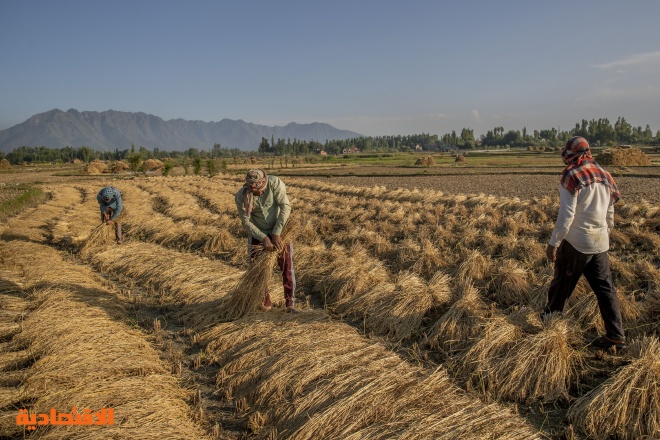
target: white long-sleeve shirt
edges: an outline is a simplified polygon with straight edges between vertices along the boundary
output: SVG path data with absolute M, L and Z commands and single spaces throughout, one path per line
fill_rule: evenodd
M 560 206 L 557 220 L 550 241 L 551 246 L 558 247 L 562 240 L 566 240 L 578 251 L 585 254 L 595 254 L 604 252 L 609 249 L 609 233 L 614 225 L 614 208 L 608 185 L 600 183 L 594 183 L 577 191 L 575 196 L 560 185 L 559 189 L 560 197 Z

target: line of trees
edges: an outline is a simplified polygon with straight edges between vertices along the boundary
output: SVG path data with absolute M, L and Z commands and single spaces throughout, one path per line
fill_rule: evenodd
M 446 148 L 459 149 L 490 148 L 524 148 L 532 146 L 560 147 L 573 135 L 585 136 L 593 146 L 610 146 L 620 144 L 638 144 L 660 146 L 660 129 L 654 135 L 650 125 L 634 127 L 620 116 L 613 125 L 607 118 L 583 120 L 570 130 L 564 131 L 554 128 L 529 132 L 525 129 L 505 131 L 503 127 L 496 127 L 476 139 L 472 128 L 463 128 L 459 135 L 455 131 L 439 136 L 426 133 L 411 135 L 378 136 L 360 137 L 342 140 L 328 140 L 324 143 L 294 139 L 270 139 L 262 138 L 256 152 L 260 155 L 291 156 L 304 156 L 322 151 L 332 155 L 342 154 L 346 150 L 356 149 L 362 152 L 402 152 L 414 150 L 419 146 L 424 150 L 434 150 Z M 86 162 L 97 159 L 104 160 L 134 160 L 137 154 L 141 160 L 152 159 L 209 159 L 248 156 L 255 152 L 223 147 L 218 142 L 208 150 L 193 148 L 183 151 L 162 151 L 158 148 L 150 150 L 142 146 L 137 149 L 132 145 L 130 149 L 109 151 L 95 151 L 89 146 L 54 148 L 22 146 L 6 154 L 0 152 L 0 159 L 6 159 L 13 164 L 37 162 L 70 162 L 76 159 Z

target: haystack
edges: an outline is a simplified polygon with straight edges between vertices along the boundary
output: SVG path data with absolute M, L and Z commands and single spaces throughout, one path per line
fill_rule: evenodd
M 568 416 L 572 423 L 591 438 L 612 438 L 629 439 L 656 438 L 660 432 L 660 342 L 656 336 L 642 338 L 630 344 L 626 358 L 631 362 L 619 370 L 611 377 L 591 392 L 575 401 L 569 410 Z
M 158 170 L 164 168 L 164 165 L 160 160 L 156 159 L 146 159 L 142 165 L 142 171 L 145 172 L 153 171 Z
M 431 156 L 424 156 L 426 157 L 419 158 L 416 160 L 415 165 L 427 166 L 431 166 L 436 164 L 435 159 Z
M 126 163 L 120 160 L 116 160 L 118 161 L 113 162 L 110 168 L 112 173 L 119 173 L 128 169 L 129 167 Z
M 11 168 L 10 162 L 6 159 L 2 159 L 0 162 L 0 170 L 6 170 Z
M 103 162 L 99 160 L 95 160 L 88 163 L 85 168 L 85 172 L 88 174 L 94 175 L 96 174 L 100 174 L 106 171 L 107 167 L 107 165 Z
M 465 156 L 461 155 L 457 155 L 455 159 L 455 162 L 465 162 L 466 160 Z
M 596 156 L 596 160 L 600 165 L 623 166 L 650 166 L 651 162 L 649 156 L 647 155 L 641 150 L 637 148 L 631 148 L 615 147 L 604 150 Z

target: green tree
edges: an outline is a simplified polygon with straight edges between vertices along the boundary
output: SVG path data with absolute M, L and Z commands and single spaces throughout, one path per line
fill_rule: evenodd
M 174 166 L 173 166 L 172 162 L 168 161 L 166 161 L 163 168 L 162 173 L 163 176 L 167 176 L 170 175 L 171 171 L 172 171 Z
M 206 161 L 206 165 L 208 173 L 209 176 L 212 177 L 216 174 L 216 164 L 214 159 L 209 159 Z
M 193 171 L 195 175 L 200 175 L 202 168 L 202 162 L 200 157 L 198 156 L 193 159 Z
M 141 166 L 143 161 L 143 159 L 140 153 L 135 152 L 135 147 L 132 143 L 131 152 L 126 156 L 126 160 L 128 163 L 129 169 L 134 172 L 137 172 L 141 170 Z

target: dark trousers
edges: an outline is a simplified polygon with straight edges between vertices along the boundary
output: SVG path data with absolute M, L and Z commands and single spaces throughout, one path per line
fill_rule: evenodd
M 277 260 L 278 266 L 282 273 L 284 295 L 288 305 L 293 305 L 296 282 L 293 264 L 293 248 L 291 243 L 287 243 L 285 247 L 284 251 L 279 254 Z M 250 261 L 252 261 L 263 251 L 259 250 L 254 250 L 249 253 Z M 248 245 L 260 245 L 262 242 L 250 236 L 248 240 Z
M 578 251 L 567 241 L 563 239 L 557 251 L 554 273 L 554 277 L 550 285 L 548 293 L 548 302 L 544 309 L 544 313 L 562 312 L 566 303 L 575 289 L 581 275 L 584 275 L 596 295 L 601 316 L 604 322 L 607 337 L 614 340 L 624 340 L 624 333 L 619 302 L 613 282 L 609 263 L 608 252 L 597 254 L 584 254 Z

